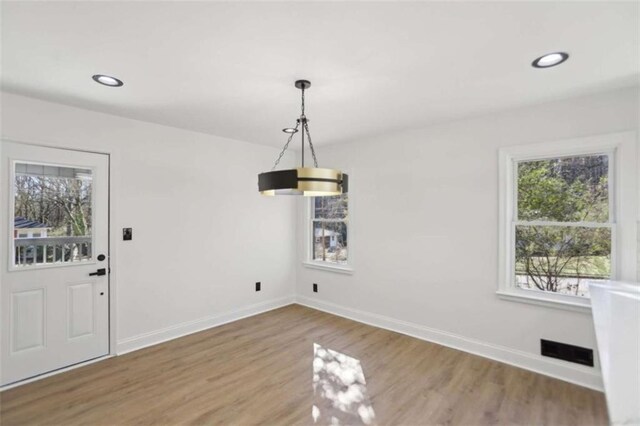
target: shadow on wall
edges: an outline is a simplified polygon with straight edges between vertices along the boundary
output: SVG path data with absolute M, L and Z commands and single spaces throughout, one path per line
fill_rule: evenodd
M 313 389 L 314 393 L 312 411 L 313 420 L 315 424 L 346 425 L 376 425 L 375 414 L 368 396 L 365 377 L 359 360 L 333 350 L 325 348 L 314 342 L 313 379 Z

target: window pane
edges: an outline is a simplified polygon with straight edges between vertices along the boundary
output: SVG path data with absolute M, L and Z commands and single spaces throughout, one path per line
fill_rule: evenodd
M 347 226 L 345 222 L 332 222 L 314 221 L 313 226 L 314 237 L 313 240 L 313 260 L 331 262 L 341 264 L 347 263 L 347 256 L 348 252 L 347 241 Z
M 525 221 L 538 220 L 568 222 L 605 222 L 609 220 L 608 155 L 590 155 L 521 162 L 518 163 L 518 219 Z
M 16 163 L 15 168 L 14 195 L 15 207 L 12 234 L 14 238 L 14 266 L 24 267 L 41 264 L 59 264 L 91 260 L 92 194 L 92 170 L 26 163 Z
M 313 202 L 314 208 L 314 218 L 331 219 L 344 219 L 348 218 L 348 194 L 343 194 L 337 196 L 315 197 Z
M 564 227 L 552 226 L 516 226 L 516 246 L 515 263 L 516 285 L 521 288 L 577 296 L 588 297 L 588 289 L 585 280 L 609 279 L 611 272 L 611 228 Z

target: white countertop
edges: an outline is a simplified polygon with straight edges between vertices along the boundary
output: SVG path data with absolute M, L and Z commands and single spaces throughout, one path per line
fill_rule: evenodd
M 590 295 L 599 356 L 610 420 L 613 425 L 640 425 L 640 284 L 608 281 L 590 283 Z

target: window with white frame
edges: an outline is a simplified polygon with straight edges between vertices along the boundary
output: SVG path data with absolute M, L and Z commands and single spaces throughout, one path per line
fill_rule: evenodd
M 318 197 L 314 197 L 310 203 L 310 241 L 311 245 L 310 250 L 310 261 L 326 265 L 347 266 L 349 261 L 348 248 L 348 237 L 349 205 L 347 193 L 338 196 Z
M 532 300 L 585 306 L 589 304 L 588 282 L 612 279 L 633 279 L 636 265 L 628 261 L 636 254 L 637 242 L 630 233 L 622 233 L 618 230 L 634 227 L 633 212 L 636 196 L 635 189 L 636 171 L 634 166 L 635 146 L 633 138 L 622 134 L 500 149 L 500 196 L 501 200 L 500 275 L 499 294 L 511 298 L 515 296 Z
M 614 221 L 611 196 L 612 172 L 611 153 L 595 153 L 587 155 L 555 157 L 539 159 L 516 161 L 514 165 L 515 193 L 513 227 L 514 284 L 522 289 L 582 297 L 588 297 L 588 280 L 609 280 L 612 276 L 613 235 L 612 230 Z

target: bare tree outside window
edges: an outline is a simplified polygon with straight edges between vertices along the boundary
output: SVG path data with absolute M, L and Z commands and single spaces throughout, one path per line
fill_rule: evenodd
M 15 168 L 14 191 L 14 228 L 15 266 L 22 266 L 38 264 L 59 263 L 87 260 L 91 258 L 92 198 L 92 174 L 90 170 L 32 164 L 16 163 Z

